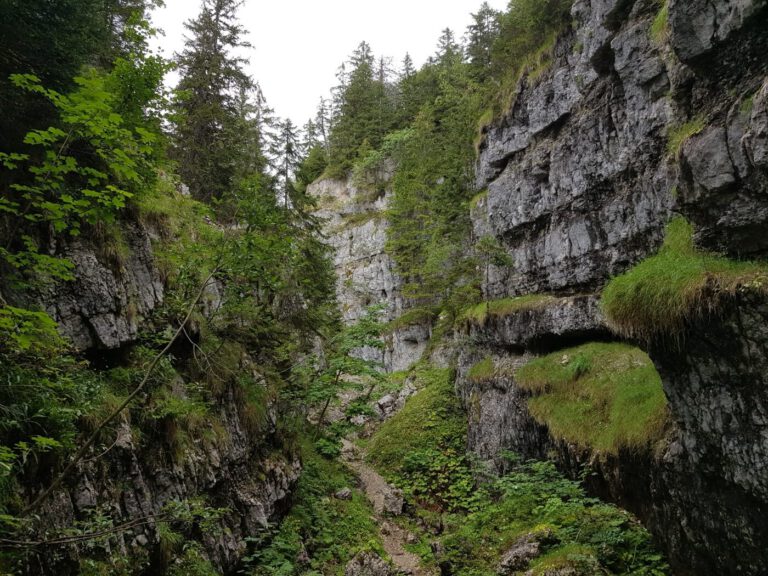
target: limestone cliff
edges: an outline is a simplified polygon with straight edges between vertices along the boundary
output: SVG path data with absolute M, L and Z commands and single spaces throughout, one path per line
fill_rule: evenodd
M 167 517 L 169 504 L 185 506 L 193 501 L 222 512 L 209 527 L 176 525 L 210 564 L 222 573 L 234 570 L 246 552 L 248 539 L 262 530 L 284 510 L 301 470 L 297 454 L 276 436 L 276 407 L 266 405 L 264 422 L 254 427 L 252 415 L 246 413 L 241 389 L 225 383 L 202 425 L 184 431 L 183 441 L 179 442 L 181 424 L 172 415 L 137 421 L 135 411 L 126 410 L 63 483 L 44 503 L 33 526 L 36 538 L 76 528 L 101 517 L 101 526 L 117 527 L 113 536 L 78 546 L 38 546 L 21 571 L 30 574 L 76 574 L 90 559 L 102 557 L 119 564 L 121 557 L 128 562 L 127 569 L 161 573 L 173 559 L 163 538 L 163 526 L 154 519 Z M 152 313 L 162 306 L 166 290 L 154 256 L 151 238 L 160 234 L 137 221 L 124 221 L 119 225 L 124 243 L 119 261 L 105 257 L 104 246 L 92 238 L 79 239 L 61 247 L 61 254 L 74 264 L 73 281 L 47 287 L 36 299 L 48 310 L 77 353 L 93 359 L 96 370 L 125 366 L 142 337 L 168 330 Z M 56 472 L 43 461 L 27 470 L 22 499 L 30 502 L 50 481 L 50 475 Z M 167 394 L 172 404 L 187 401 L 191 383 L 179 369 Z M 209 286 L 200 305 L 198 319 L 220 298 L 219 286 Z M 245 349 L 235 363 L 258 378 L 258 364 Z M 135 402 L 140 412 L 152 411 L 152 393 L 143 393 Z M 187 352 L 183 343 L 172 350 L 176 361 L 182 363 Z M 104 416 L 96 413 L 94 424 Z
M 334 263 L 337 280 L 337 297 L 344 322 L 351 323 L 364 314 L 367 307 L 376 304 L 383 304 L 385 308 L 382 320 L 386 322 L 400 318 L 408 306 L 407 298 L 402 294 L 402 280 L 398 275 L 393 261 L 385 249 L 388 225 L 385 212 L 392 192 L 386 189 L 381 194 L 356 186 L 351 178 L 344 181 L 323 179 L 309 186 L 308 194 L 317 200 L 317 215 L 324 220 L 324 229 L 328 243 L 334 251 Z M 384 351 L 366 351 L 389 371 L 404 370 L 420 359 L 429 338 L 429 327 L 417 323 L 396 328 L 387 334 Z
M 762 574 L 765 568 L 768 512 L 765 395 L 765 302 L 761 296 L 737 297 L 720 313 L 689 324 L 680 347 L 658 344 L 645 347 L 661 374 L 673 424 L 661 451 L 601 458 L 551 436 L 529 413 L 526 396 L 509 373 L 481 386 L 466 376 L 471 364 L 488 352 L 498 361 L 520 366 L 538 354 L 581 342 L 612 339 L 596 301 L 607 280 L 656 251 L 671 213 L 680 213 L 694 224 L 699 246 L 737 257 L 766 256 L 766 139 L 768 8 L 764 1 L 722 2 L 669 0 L 667 28 L 658 33 L 659 6 L 656 2 L 578 0 L 573 7 L 574 28 L 558 38 L 549 69 L 534 80 L 522 76 L 511 109 L 486 130 L 477 168 L 477 188 L 487 190 L 473 211 L 475 235 L 493 234 L 514 259 L 514 268 L 494 269 L 484 290 L 488 298 L 547 293 L 556 297 L 539 307 L 464 327 L 475 346 L 460 348 L 458 388 L 465 399 L 475 403 L 470 423 L 470 448 L 485 458 L 494 458 L 503 447 L 534 456 L 556 454 L 564 468 L 573 470 L 589 459 L 598 473 L 592 487 L 636 511 L 657 536 L 679 574 Z
M 694 225 L 697 246 L 736 258 L 766 257 L 768 161 L 768 4 L 763 0 L 668 0 L 575 0 L 572 10 L 573 26 L 559 36 L 546 67 L 520 77 L 509 110 L 484 129 L 476 171 L 477 200 L 471 204 L 475 239 L 492 235 L 510 256 L 515 266 L 491 267 L 483 289 L 485 300 L 535 295 L 534 305 L 460 324 L 450 344 L 437 347 L 432 360 L 457 364 L 456 388 L 469 412 L 469 449 L 486 461 L 502 465 L 499 456 L 507 448 L 531 457 L 555 457 L 563 469 L 577 476 L 587 463 L 595 473 L 587 480 L 593 491 L 636 511 L 666 551 L 677 575 L 762 575 L 768 562 L 768 491 L 768 424 L 765 367 L 768 342 L 765 298 L 747 289 L 724 306 L 720 314 L 707 314 L 689 323 L 677 345 L 640 342 L 660 372 L 670 414 L 663 441 L 653 447 L 607 454 L 560 439 L 530 413 L 527 392 L 515 381 L 515 370 L 536 357 L 582 343 L 619 341 L 601 311 L 600 292 L 610 279 L 657 252 L 672 214 L 681 214 Z M 391 319 L 408 309 L 391 261 L 384 252 L 386 195 L 367 201 L 349 183 L 325 181 L 313 187 L 330 219 L 330 238 L 337 251 L 338 292 L 346 319 L 354 319 L 365 304 L 384 301 Z M 426 334 L 419 334 L 404 360 L 395 340 L 391 349 L 390 368 L 406 367 L 419 354 Z M 483 357 L 502 367 L 492 378 L 470 378 L 470 369 Z

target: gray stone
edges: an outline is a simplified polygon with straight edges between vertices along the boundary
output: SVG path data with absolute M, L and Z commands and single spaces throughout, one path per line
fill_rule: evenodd
M 350 488 L 343 488 L 335 493 L 334 496 L 336 499 L 343 500 L 350 500 L 352 497 L 352 492 Z
M 671 43 L 680 59 L 685 62 L 705 54 L 743 27 L 753 17 L 759 17 L 761 12 L 768 4 L 765 0 L 734 0 L 722 1 L 700 0 L 669 0 L 669 23 L 671 35 Z
M 376 554 L 372 552 L 361 552 L 348 562 L 345 568 L 344 576 L 395 576 L 395 571 L 392 566 Z

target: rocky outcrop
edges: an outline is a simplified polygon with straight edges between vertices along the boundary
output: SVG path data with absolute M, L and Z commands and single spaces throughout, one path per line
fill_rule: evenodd
M 388 322 L 397 319 L 409 306 L 402 292 L 402 279 L 398 276 L 394 262 L 385 250 L 388 225 L 384 212 L 392 194 L 386 189 L 380 193 L 356 186 L 351 179 L 345 181 L 325 179 L 309 185 L 308 194 L 317 200 L 317 215 L 324 220 L 324 232 L 333 251 L 337 282 L 337 298 L 344 321 L 351 324 L 365 314 L 367 308 L 373 305 L 384 305 L 383 321 Z M 394 329 L 386 338 L 384 350 L 362 350 L 364 356 L 380 361 L 388 371 L 404 370 L 419 360 L 425 349 L 430 333 L 429 325 L 415 324 Z M 382 180 L 388 180 L 391 174 L 381 175 Z
M 121 227 L 120 251 L 125 253 L 111 260 L 103 255 L 105 243 L 86 238 L 76 238 L 63 247 L 63 256 L 72 263 L 74 280 L 57 285 L 41 298 L 52 318 L 58 322 L 60 332 L 79 350 L 96 349 L 114 349 L 136 340 L 141 320 L 163 301 L 163 284 L 155 264 L 149 235 L 140 223 L 127 223 Z
M 152 407 L 152 393 L 143 393 L 121 415 L 117 424 L 108 428 L 63 483 L 42 505 L 31 528 L 36 535 L 106 531 L 109 537 L 86 541 L 86 546 L 64 545 L 37 547 L 23 568 L 26 574 L 79 574 L 83 560 L 130 558 L 130 570 L 164 574 L 170 561 L 183 555 L 181 547 L 171 550 L 163 535 L 167 529 L 175 530 L 220 572 L 232 572 L 244 556 L 251 536 L 263 530 L 284 511 L 302 468 L 296 452 L 282 445 L 277 431 L 275 406 L 265 406 L 265 423 L 257 426 L 243 409 L 242 389 L 224 384 L 223 389 L 206 403 L 205 422 L 182 432 L 183 416 L 144 417 L 138 415 Z M 117 236 L 107 242 L 86 236 L 62 241 L 57 253 L 71 261 L 73 280 L 43 287 L 33 296 L 58 323 L 59 330 L 78 353 L 95 360 L 93 379 L 111 377 L 109 373 L 98 374 L 99 367 L 119 365 L 128 358 L 142 331 L 161 331 L 166 327 L 150 325 L 150 314 L 162 305 L 165 288 L 154 258 L 150 232 L 137 220 L 120 221 Z M 61 467 L 44 458 L 28 468 L 20 501 L 32 501 Z M 183 374 L 185 344 L 173 349 L 178 370 L 168 392 L 179 405 L 189 400 Z M 204 528 L 199 522 L 166 521 L 176 515 L 172 508 L 194 506 L 205 507 L 213 517 Z M 203 316 L 221 303 L 221 286 L 214 283 L 207 287 L 199 304 Z M 95 406 L 90 406 L 81 420 L 83 436 L 103 418 Z M 254 373 L 254 381 L 260 381 L 256 361 L 244 352 L 237 365 Z
M 121 556 L 131 558 L 134 566 L 144 565 L 155 571 L 162 571 L 167 560 L 158 555 L 162 537 L 161 525 L 152 519 L 172 515 L 173 505 L 187 506 L 193 501 L 223 512 L 204 529 L 198 527 L 185 535 L 198 541 L 203 555 L 217 570 L 228 572 L 236 568 L 246 551 L 248 538 L 265 529 L 286 506 L 301 469 L 299 460 L 289 454 L 269 453 L 271 430 L 259 438 L 248 432 L 238 412 L 238 402 L 231 392 L 222 401 L 216 416 L 218 427 L 213 441 L 210 430 L 197 433 L 179 457 L 162 448 L 162 440 L 151 443 L 140 442 L 130 422 L 126 418 L 117 426 L 115 443 L 99 458 L 86 459 L 65 487 L 55 492 L 41 510 L 40 517 L 45 519 L 45 530 L 70 528 L 78 521 L 100 514 L 116 525 L 133 522 L 137 526 L 119 531 L 102 545 L 108 557 Z M 30 563 L 29 574 L 64 574 L 77 572 L 80 549 L 60 548 L 55 555 L 45 555 L 46 570 Z M 186 532 L 190 529 L 170 524 Z
M 593 490 L 637 512 L 667 551 L 677 575 L 762 575 L 768 562 L 765 549 L 768 465 L 765 384 L 765 303 L 760 295 L 740 294 L 719 315 L 709 315 L 690 326 L 678 348 L 656 344 L 646 348 L 662 377 L 673 423 L 663 446 L 643 454 L 598 455 L 555 438 L 527 412 L 527 394 L 515 384 L 514 370 L 537 355 L 591 340 L 618 339 L 607 330 L 599 306 L 597 295 L 608 280 L 656 251 L 671 213 L 680 212 L 694 224 L 698 246 L 737 258 L 766 256 L 768 216 L 768 90 L 767 86 L 768 4 L 763 0 L 669 1 L 667 30 L 651 34 L 652 22 L 664 24 L 658 3 L 647 0 L 575 0 L 572 10 L 574 26 L 562 34 L 553 50 L 550 67 L 533 81 L 522 76 L 509 112 L 486 129 L 477 167 L 477 189 L 486 191 L 471 210 L 475 237 L 494 236 L 515 262 L 512 268 L 492 268 L 483 290 L 488 299 L 530 294 L 548 294 L 542 305 L 465 324 L 455 337 L 458 351 L 457 389 L 469 413 L 469 447 L 484 460 L 498 465 L 501 450 L 512 449 L 530 457 L 554 456 L 563 469 L 575 475 L 586 462 L 597 473 L 588 480 Z M 472 380 L 469 367 L 490 356 L 497 370 L 493 378 Z

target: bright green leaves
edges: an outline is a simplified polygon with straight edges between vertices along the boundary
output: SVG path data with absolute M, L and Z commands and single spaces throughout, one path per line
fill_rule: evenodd
M 7 344 L 9 340 L 12 345 L 22 351 L 40 351 L 55 348 L 61 344 L 61 340 L 56 330 L 56 323 L 44 312 L 33 311 L 9 306 L 5 306 L 0 309 L 0 344 Z

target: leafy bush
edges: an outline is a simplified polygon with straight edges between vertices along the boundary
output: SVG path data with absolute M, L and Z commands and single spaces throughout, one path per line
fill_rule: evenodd
M 450 563 L 451 573 L 464 576 L 490 576 L 494 574 L 500 557 L 520 535 L 532 534 L 541 541 L 544 554 L 531 563 L 532 574 L 543 575 L 550 568 L 567 566 L 588 568 L 589 573 L 661 576 L 668 574 L 668 569 L 662 557 L 654 548 L 649 534 L 631 515 L 615 507 L 586 496 L 580 485 L 561 476 L 551 462 L 529 462 L 516 464 L 510 473 L 484 486 L 479 492 L 477 509 L 469 514 L 451 514 L 444 519 L 445 535 L 440 539 L 446 552 L 441 561 Z

